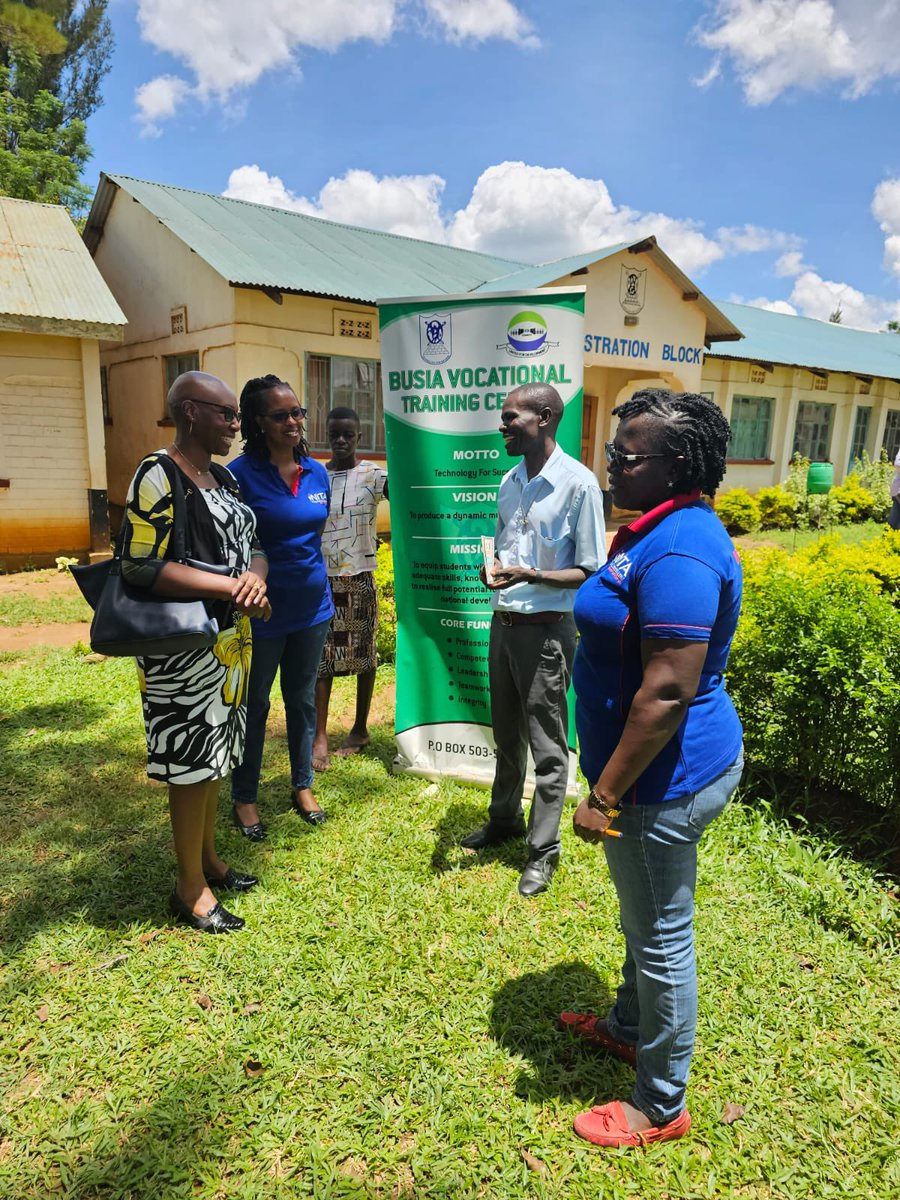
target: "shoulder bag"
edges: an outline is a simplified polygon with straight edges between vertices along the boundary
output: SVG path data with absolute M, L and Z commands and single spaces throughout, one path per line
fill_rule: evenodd
M 217 639 L 220 627 L 202 599 L 177 599 L 155 595 L 149 588 L 128 585 L 121 572 L 126 516 L 117 537 L 113 559 L 98 564 L 70 567 L 73 577 L 94 612 L 90 633 L 90 645 L 96 652 L 115 657 L 148 656 L 169 656 L 211 646 Z M 166 456 L 161 454 L 158 460 L 172 487 L 173 520 L 167 561 L 179 562 L 211 573 L 234 576 L 234 570 L 226 565 L 199 562 L 190 558 L 186 545 L 187 512 L 179 468 Z

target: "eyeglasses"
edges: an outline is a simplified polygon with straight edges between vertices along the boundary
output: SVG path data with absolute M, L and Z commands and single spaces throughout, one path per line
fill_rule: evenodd
M 648 459 L 659 458 L 670 458 L 681 459 L 685 456 L 666 453 L 624 453 L 617 448 L 613 442 L 606 442 L 604 445 L 608 466 L 629 469 Z
M 224 421 L 231 423 L 240 423 L 240 415 L 238 411 L 232 407 L 219 404 L 194 398 L 186 398 L 191 400 L 192 403 L 204 405 L 215 409 Z
M 279 424 L 283 424 L 290 418 L 296 421 L 304 419 L 307 415 L 307 408 L 296 406 L 288 410 L 282 410 L 264 414 L 265 417 Z

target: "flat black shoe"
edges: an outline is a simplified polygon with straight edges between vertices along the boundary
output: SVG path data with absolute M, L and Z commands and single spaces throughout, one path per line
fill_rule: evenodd
M 245 920 L 231 913 L 218 902 L 203 916 L 199 916 L 186 906 L 174 890 L 170 898 L 170 909 L 174 917 L 197 930 L 214 934 L 220 934 L 238 931 L 244 928 Z
M 225 875 L 219 878 L 207 873 L 205 877 L 207 882 L 212 888 L 240 892 L 247 892 L 258 884 L 258 878 L 250 874 L 236 871 L 229 867 Z
M 325 823 L 328 819 L 327 813 L 322 810 L 308 811 L 303 808 L 292 793 L 291 800 L 291 805 L 296 814 L 308 824 L 314 827 L 318 827 Z
M 550 884 L 558 864 L 558 856 L 552 855 L 541 859 L 529 861 L 523 871 L 519 881 L 518 888 L 520 895 L 527 897 L 534 896 L 546 891 Z
M 232 805 L 232 815 L 234 824 L 241 834 L 249 840 L 255 842 L 260 842 L 266 839 L 267 833 L 267 828 L 262 822 L 258 822 L 252 825 L 247 826 L 242 823 L 238 815 L 236 805 Z
M 460 844 L 464 849 L 478 850 L 502 844 L 508 841 L 524 837 L 526 831 L 524 823 L 511 826 L 497 826 L 489 822 L 481 828 L 461 838 Z

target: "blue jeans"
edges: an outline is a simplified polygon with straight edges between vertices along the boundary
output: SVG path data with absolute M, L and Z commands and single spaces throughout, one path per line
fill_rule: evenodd
M 315 691 L 319 663 L 331 619 L 293 633 L 273 638 L 254 639 L 248 690 L 247 724 L 244 757 L 232 775 L 232 801 L 238 803 L 256 803 L 272 685 L 279 666 L 281 692 L 284 700 L 292 785 L 293 789 L 310 788 L 313 782 L 312 747 L 316 724 Z
M 685 1107 L 685 1096 L 697 1022 L 697 981 L 693 934 L 693 911 L 697 861 L 697 845 L 705 828 L 722 812 L 741 779 L 743 751 L 725 772 L 701 790 L 671 802 L 626 806 L 612 824 L 623 837 L 604 839 L 603 844 L 620 905 L 620 926 L 627 942 L 621 982 L 608 1017 L 608 1030 L 616 1039 L 637 1045 L 637 1078 L 630 1102 L 659 1126 L 675 1119 Z

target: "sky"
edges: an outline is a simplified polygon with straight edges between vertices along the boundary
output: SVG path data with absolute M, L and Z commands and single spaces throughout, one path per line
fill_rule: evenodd
M 94 155 L 84 177 L 94 186 L 101 170 L 211 192 L 535 263 L 651 235 L 707 295 L 823 319 L 840 307 L 844 324 L 875 330 L 900 315 L 900 0 L 538 0 L 109 0 L 116 48 L 101 107 L 88 124 Z

